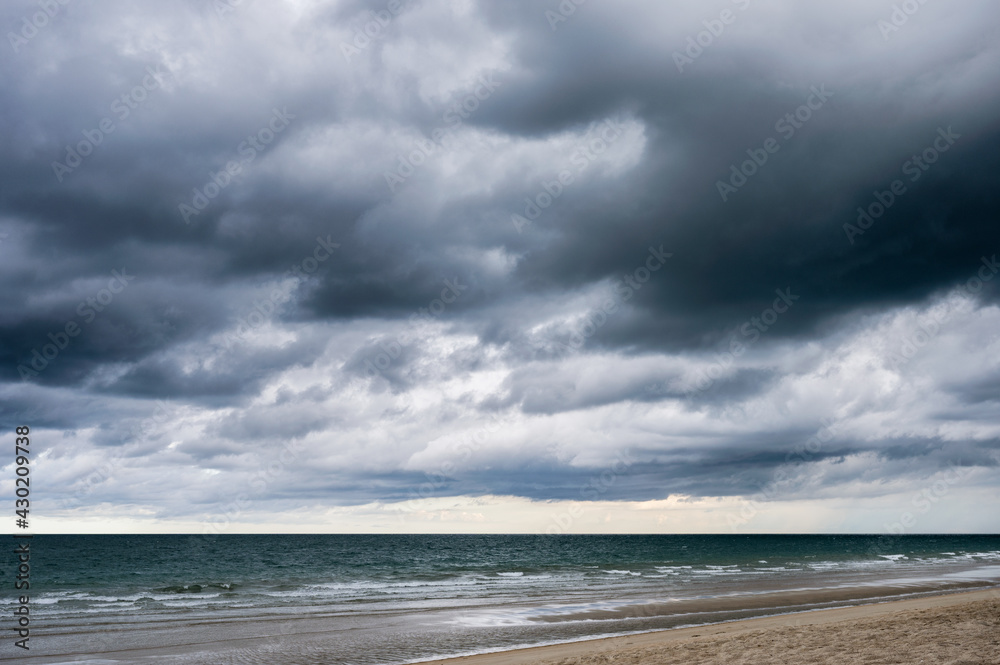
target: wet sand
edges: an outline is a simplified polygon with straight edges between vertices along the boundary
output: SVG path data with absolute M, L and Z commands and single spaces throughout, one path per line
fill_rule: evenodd
M 735 622 L 517 650 L 428 662 L 446 665 L 584 665 L 757 665 L 870 664 L 1000 665 L 1000 590 L 994 589 L 744 620 Z

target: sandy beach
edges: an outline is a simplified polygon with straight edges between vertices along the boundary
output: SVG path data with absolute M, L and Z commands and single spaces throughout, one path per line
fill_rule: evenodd
M 631 665 L 833 664 L 837 663 L 967 665 L 1000 664 L 1000 590 L 987 590 L 745 620 L 727 623 L 471 656 L 430 662 L 445 665 Z

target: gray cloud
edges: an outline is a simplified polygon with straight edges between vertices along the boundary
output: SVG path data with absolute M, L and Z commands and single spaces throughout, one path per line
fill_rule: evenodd
M 795 467 L 802 496 L 861 495 L 860 484 L 928 477 L 953 457 L 982 471 L 996 466 L 996 272 L 1000 130 L 996 9 L 988 1 L 964 0 L 957 12 L 930 3 L 896 32 L 879 28 L 892 6 L 857 2 L 809 8 L 778 0 L 681 6 L 643 1 L 586 4 L 553 25 L 554 3 L 409 3 L 378 23 L 387 3 L 354 1 L 307 6 L 245 3 L 221 15 L 203 1 L 152 7 L 124 1 L 68 4 L 34 33 L 22 22 L 38 5 L 17 1 L 0 8 L 0 21 L 14 36 L 0 53 L 0 273 L 0 417 L 9 429 L 23 421 L 65 437 L 80 453 L 59 452 L 62 479 L 88 474 L 93 450 L 119 448 L 134 481 L 111 474 L 85 500 L 157 505 L 173 517 L 193 514 L 180 495 L 157 499 L 138 479 L 190 465 L 214 479 L 207 503 L 237 494 L 267 462 L 265 451 L 291 440 L 309 443 L 309 464 L 280 470 L 295 489 L 269 484 L 254 500 L 344 504 L 406 500 L 432 476 L 430 495 L 509 495 L 541 500 L 579 498 L 581 485 L 625 452 L 635 460 L 599 498 L 620 500 L 747 495 L 787 465 L 787 451 L 832 418 L 843 425 L 834 441 Z M 692 58 L 688 40 L 728 6 L 737 19 Z M 151 419 L 159 400 L 170 407 L 173 430 Z M 495 415 L 507 425 L 477 442 L 474 435 Z M 672 254 L 650 271 L 650 251 Z M 113 270 L 135 276 L 112 289 Z M 795 294 L 794 303 L 775 300 L 776 290 Z

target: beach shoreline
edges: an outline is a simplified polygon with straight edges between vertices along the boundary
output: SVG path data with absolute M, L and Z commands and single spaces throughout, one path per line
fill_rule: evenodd
M 426 665 L 608 665 L 713 665 L 783 663 L 790 665 L 935 663 L 939 665 L 1000 665 L 1000 586 L 970 591 L 954 591 L 912 598 L 869 602 L 843 607 L 806 610 L 667 629 L 438 658 L 376 661 Z M 27 662 L 60 664 L 97 658 L 106 663 L 158 663 L 162 665 L 237 662 L 243 657 L 269 657 L 271 662 L 336 662 L 327 658 L 328 640 L 333 634 L 320 618 L 310 631 L 286 630 L 280 625 L 267 636 L 243 633 L 238 625 L 230 624 L 225 638 L 205 641 L 190 639 L 184 644 L 171 640 L 159 646 L 138 644 L 119 633 L 95 649 L 69 650 L 58 653 L 33 653 L 23 658 Z
M 523 665 L 549 663 L 564 665 L 614 662 L 630 665 L 652 662 L 662 665 L 672 663 L 754 663 L 759 661 L 748 650 L 758 649 L 761 663 L 787 662 L 780 655 L 787 655 L 790 663 L 852 662 L 845 657 L 867 651 L 864 662 L 882 662 L 872 659 L 872 649 L 881 650 L 933 647 L 960 654 L 926 654 L 927 662 L 951 662 L 972 665 L 1000 663 L 1000 586 L 988 589 L 950 592 L 914 598 L 866 603 L 844 607 L 810 610 L 624 635 L 415 662 L 409 665 L 491 665 Z M 958 633 L 952 625 L 956 617 L 974 623 L 979 620 L 985 627 L 978 636 L 973 629 Z M 793 654 L 804 649 L 813 651 L 816 658 L 807 660 Z M 869 644 L 879 636 L 891 638 L 892 644 Z M 834 626 L 841 633 L 854 639 L 836 639 L 830 634 Z M 950 635 L 943 647 L 938 632 Z M 733 660 L 733 650 L 741 652 L 739 660 Z M 982 617 L 993 618 L 993 623 L 983 622 Z M 898 659 L 890 662 L 920 662 Z M 899 635 L 906 635 L 910 640 L 900 640 Z
M 40 536 L 31 548 L 40 583 L 32 601 L 32 644 L 25 662 L 62 664 L 89 657 L 120 664 L 201 665 L 276 662 L 304 665 L 395 665 L 481 659 L 480 665 L 555 661 L 581 662 L 604 650 L 635 665 L 670 662 L 672 650 L 694 648 L 705 652 L 688 660 L 710 662 L 713 653 L 733 654 L 741 638 L 727 638 L 731 632 L 803 630 L 821 620 L 861 617 L 904 608 L 938 608 L 945 612 L 965 612 L 958 604 L 983 592 L 1000 594 L 1000 536 L 925 536 L 899 539 L 890 552 L 865 536 L 602 536 L 566 538 L 458 535 L 447 540 L 421 536 L 222 536 L 199 540 L 195 551 L 189 538 L 154 536 Z M 774 641 L 792 654 L 798 642 L 811 643 L 817 653 L 851 643 L 851 636 L 823 637 L 823 627 L 815 634 Z M 940 660 L 941 665 L 970 665 L 953 658 Z M 635 655 L 636 648 L 670 653 Z

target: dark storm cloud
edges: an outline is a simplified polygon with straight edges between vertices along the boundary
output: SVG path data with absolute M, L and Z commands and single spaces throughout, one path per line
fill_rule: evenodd
M 997 134 L 980 109 L 997 101 L 984 91 L 967 107 L 960 98 L 929 116 L 923 109 L 906 114 L 888 131 L 884 124 L 887 107 L 934 93 L 939 81 L 901 80 L 888 98 L 876 92 L 885 79 L 871 75 L 851 85 L 835 70 L 823 81 L 777 88 L 773 82 L 749 83 L 741 70 L 676 73 L 650 60 L 648 51 L 624 45 L 615 31 L 600 31 L 600 13 L 581 11 L 566 28 L 553 34 L 534 8 L 520 7 L 510 13 L 527 21 L 515 59 L 534 76 L 513 75 L 469 122 L 510 132 L 512 102 L 526 106 L 525 118 L 540 118 L 558 100 L 567 111 L 531 135 L 567 130 L 612 113 L 631 112 L 648 127 L 649 146 L 640 165 L 607 196 L 592 190 L 569 191 L 557 205 L 573 208 L 573 217 L 553 215 L 557 238 L 528 252 L 505 288 L 568 288 L 628 271 L 630 249 L 655 239 L 685 249 L 670 280 L 662 280 L 638 296 L 648 317 L 610 339 L 648 344 L 649 329 L 663 326 L 662 312 L 679 313 L 663 343 L 691 345 L 702 329 L 724 325 L 757 295 L 792 281 L 811 294 L 813 304 L 798 311 L 796 330 L 835 310 L 919 298 L 957 279 L 978 251 L 998 244 L 988 191 L 996 184 Z M 261 183 L 252 163 L 244 183 L 234 183 L 198 217 L 196 230 L 177 224 L 176 206 L 236 154 L 241 140 L 263 126 L 269 111 L 264 103 L 257 119 L 247 110 L 222 127 L 179 87 L 150 91 L 150 101 L 182 108 L 189 125 L 163 119 L 173 132 L 144 127 L 140 146 L 107 143 L 65 188 L 46 176 L 40 159 L 26 160 L 40 182 L 21 182 L 11 201 L 13 211 L 57 226 L 61 242 L 98 247 L 128 239 L 158 244 L 166 240 L 218 249 L 194 268 L 206 278 L 281 270 L 299 256 L 301 243 L 321 231 L 342 239 L 361 232 L 362 215 L 383 219 L 380 232 L 327 270 L 305 307 L 337 316 L 401 315 L 426 303 L 448 274 L 475 280 L 475 267 L 454 258 L 457 251 L 516 241 L 508 224 L 498 237 L 454 235 L 469 217 L 418 208 L 380 212 L 386 204 L 372 195 L 332 211 L 320 192 L 296 187 L 285 173 Z M 884 171 L 934 140 L 937 126 L 953 126 L 966 138 L 855 247 L 841 241 L 842 225 L 888 181 L 876 178 L 845 187 L 844 172 Z M 774 121 L 805 102 L 813 85 L 827 86 L 833 96 L 764 169 L 724 205 L 712 185 L 775 132 Z M 81 66 L 87 77 L 75 85 L 91 99 L 114 99 L 122 84 L 73 60 L 59 75 L 69 77 Z M 996 54 L 946 48 L 935 66 L 941 76 L 956 74 L 971 60 Z M 326 109 L 293 121 L 287 141 L 313 124 L 344 121 L 343 113 Z M 270 100 L 287 93 L 291 108 L 302 108 L 307 85 L 275 84 Z M 126 176 L 133 184 L 114 197 L 93 195 L 112 175 Z M 126 151 L 157 156 L 155 165 L 126 159 L 108 165 L 97 160 Z M 240 215 L 239 239 L 219 233 L 225 214 Z M 509 200 L 482 202 L 497 209 L 517 209 L 524 192 L 508 191 Z M 417 232 L 398 218 L 415 213 L 418 217 L 440 216 Z M 57 142 L 74 139 L 87 124 L 62 118 L 66 129 Z M 633 28 L 642 16 L 627 11 L 614 30 Z M 990 73 L 965 85 L 991 91 Z M 464 300 L 488 304 L 490 296 L 481 289 Z M 51 92 L 64 86 L 59 78 L 39 87 Z M 74 117 L 101 110 L 96 101 Z M 826 287 L 835 279 L 840 283 L 834 294 Z M 235 86 L 236 100 L 249 92 Z M 490 110 L 508 124 L 491 121 Z M 195 95 L 213 94 L 195 85 Z M 39 107 L 52 99 L 31 99 Z M 502 26 L 513 19 L 493 17 Z
M 394 389 L 403 389 L 413 386 L 418 375 L 415 375 L 416 369 L 413 365 L 421 356 L 420 350 L 411 344 L 400 344 L 396 338 L 386 337 L 360 348 L 342 365 L 342 370 L 355 376 L 383 380 Z
M 529 459 L 491 460 L 489 464 L 452 473 L 359 473 L 344 475 L 317 470 L 301 473 L 297 485 L 284 491 L 311 499 L 332 491 L 349 503 L 400 501 L 439 496 L 505 494 L 540 500 L 562 499 L 657 500 L 673 495 L 700 497 L 750 495 L 774 485 L 775 471 L 782 468 L 779 497 L 774 489 L 770 498 L 808 498 L 816 489 L 816 467 L 825 464 L 825 474 L 837 476 L 837 468 L 847 457 L 861 455 L 888 465 L 896 482 L 914 479 L 953 468 L 998 467 L 998 461 L 990 451 L 996 449 L 998 442 L 924 440 L 890 443 L 887 449 L 874 448 L 830 438 L 819 451 L 789 454 L 790 450 L 806 451 L 802 445 L 814 432 L 803 431 L 769 432 L 767 436 L 749 437 L 738 446 L 692 446 L 673 450 L 668 459 L 652 450 L 628 450 L 599 466 L 566 466 L 550 453 Z M 229 443 L 203 449 L 211 456 L 237 452 Z
M 965 402 L 975 404 L 1000 401 L 1000 375 L 994 375 L 978 381 L 968 383 L 968 384 L 954 387 L 954 392 Z
M 533 423 L 495 436 L 432 488 L 434 494 L 510 494 L 538 499 L 572 498 L 606 460 L 598 455 L 573 462 L 531 449 L 525 438 L 553 436 L 545 419 L 579 419 L 580 429 L 563 434 L 586 452 L 602 447 L 632 451 L 635 461 L 600 498 L 637 499 L 745 494 L 785 464 L 786 452 L 834 412 L 857 425 L 809 461 L 816 467 L 868 454 L 909 477 L 939 469 L 946 446 L 983 468 L 997 464 L 987 406 L 997 389 L 996 368 L 972 362 L 948 334 L 930 334 L 942 347 L 893 368 L 910 385 L 928 375 L 943 403 L 918 410 L 909 397 L 887 406 L 875 388 L 864 399 L 914 423 L 910 439 L 870 421 L 849 392 L 863 380 L 902 390 L 883 376 L 860 373 L 874 364 L 859 347 L 888 358 L 897 335 L 916 329 L 910 319 L 959 288 L 974 303 L 960 313 L 971 348 L 989 345 L 988 318 L 997 300 L 1000 202 L 1000 37 L 993 4 L 969 0 L 954 12 L 928 4 L 896 34 L 879 30 L 891 2 L 806 6 L 760 0 L 716 3 L 586 2 L 568 14 L 557 2 L 437 3 L 333 2 L 320 6 L 244 3 L 219 12 L 217 4 L 193 0 L 168 5 L 72 2 L 31 30 L 38 4 L 14 1 L 0 9 L 6 40 L 0 53 L 0 375 L 6 425 L 31 416 L 38 426 L 86 434 L 95 446 L 130 445 L 130 455 L 247 475 L 257 467 L 239 457 L 288 440 L 321 439 L 315 469 L 299 470 L 298 495 L 347 501 L 406 499 L 415 479 L 437 471 L 447 442 L 492 413 Z M 725 7 L 738 18 L 681 68 L 676 55 Z M 175 436 L 152 419 L 159 399 L 186 425 Z M 947 437 L 933 420 L 984 427 Z M 832 369 L 816 348 L 853 360 Z M 812 391 L 829 380 L 830 409 Z M 615 433 L 599 445 L 584 438 L 604 428 Z M 649 253 L 670 253 L 651 273 Z

